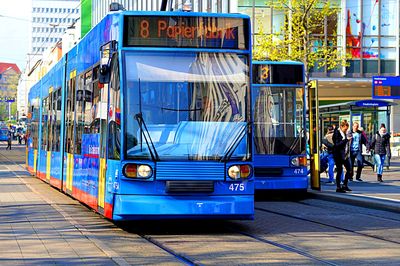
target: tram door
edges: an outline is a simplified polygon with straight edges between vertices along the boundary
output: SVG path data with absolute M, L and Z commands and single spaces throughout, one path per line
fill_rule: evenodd
M 104 213 L 105 196 L 106 174 L 106 166 L 107 158 L 106 160 L 107 148 L 107 113 L 108 107 L 107 109 L 108 99 L 108 84 L 103 84 L 97 83 L 97 86 L 99 93 L 100 100 L 99 105 L 99 113 L 100 121 L 99 119 L 100 136 L 99 159 L 100 157 L 99 168 L 98 191 L 98 206 L 99 212 Z
M 311 189 L 320 190 L 320 176 L 319 172 L 320 166 L 320 160 L 319 158 L 320 154 L 319 150 L 320 148 L 319 131 L 321 130 L 319 126 L 319 114 L 318 107 L 319 109 L 318 100 L 318 85 L 316 80 L 314 80 L 309 82 L 307 86 L 308 88 L 308 96 L 309 128 L 309 136 L 308 143 L 309 141 L 310 161 Z

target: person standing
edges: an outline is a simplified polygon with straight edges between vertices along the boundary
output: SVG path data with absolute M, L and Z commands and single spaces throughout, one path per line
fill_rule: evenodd
M 333 150 L 334 146 L 333 139 L 333 135 L 334 129 L 332 125 L 328 126 L 326 135 L 325 136 L 322 140 L 322 143 L 326 148 L 328 163 L 328 174 L 329 178 L 328 183 L 334 183 L 334 170 L 335 162 L 333 156 Z
M 359 129 L 359 125 L 358 122 L 354 122 L 352 128 L 352 139 L 350 145 L 350 160 L 351 164 L 350 173 L 350 179 L 351 181 L 354 175 L 354 171 L 355 163 L 357 163 L 357 167 L 356 178 L 357 181 L 362 181 L 361 176 L 363 166 L 362 145 L 366 145 L 367 144 L 367 140 Z
M 386 156 L 390 157 L 390 146 L 389 139 L 390 141 L 390 136 L 387 132 L 385 127 L 381 127 L 377 133 L 372 137 L 372 141 L 371 142 L 370 147 L 374 152 L 374 159 L 376 164 L 377 174 L 377 179 L 379 182 L 383 182 L 382 176 L 383 172 L 383 168 Z
M 336 192 L 343 193 L 347 191 L 352 191 L 348 186 L 348 182 L 350 177 L 351 171 L 351 166 L 349 158 L 350 154 L 350 144 L 352 137 L 351 132 L 347 134 L 349 127 L 347 120 L 343 120 L 340 124 L 339 128 L 334 130 L 333 137 L 334 148 L 333 149 L 333 155 L 337 171 L 336 178 L 336 183 L 337 187 Z M 343 186 L 340 185 L 340 181 L 343 170 L 343 166 L 345 167 L 346 171 L 345 177 L 343 182 Z
M 11 151 L 11 146 L 12 142 L 13 134 L 12 126 L 10 125 L 7 135 L 7 145 L 6 150 L 10 149 Z
M 359 127 L 359 131 L 361 131 L 361 133 L 364 137 L 366 141 L 366 143 L 363 147 L 362 145 L 362 153 L 363 165 L 366 165 L 371 167 L 374 172 L 375 166 L 375 165 L 366 159 L 365 158 L 364 154 L 367 153 L 369 153 L 369 148 L 370 144 L 367 136 L 363 128 L 364 127 Z

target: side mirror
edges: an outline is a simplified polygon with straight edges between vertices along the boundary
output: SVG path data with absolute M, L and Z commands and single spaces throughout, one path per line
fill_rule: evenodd
M 99 67 L 99 83 L 104 84 L 109 83 L 110 79 L 110 67 L 107 65 L 101 65 L 103 66 Z
M 117 42 L 114 40 L 105 44 L 100 47 L 100 57 L 99 78 L 99 83 L 101 84 L 105 84 L 110 82 L 110 69 L 111 59 L 114 52 L 116 52 L 117 48 Z

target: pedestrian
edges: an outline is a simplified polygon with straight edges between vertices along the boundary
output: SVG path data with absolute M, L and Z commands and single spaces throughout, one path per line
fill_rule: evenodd
M 363 165 L 366 165 L 371 167 L 374 172 L 374 164 L 369 161 L 365 158 L 364 154 L 368 155 L 367 153 L 371 154 L 370 153 L 370 151 L 368 149 L 370 142 L 369 144 L 368 138 L 363 128 L 364 127 L 359 127 L 359 130 L 364 137 L 366 141 L 366 144 L 362 146 L 362 153 Z
M 390 159 L 391 154 L 390 151 L 390 146 L 389 139 L 390 141 L 390 136 L 387 132 L 385 127 L 381 127 L 377 133 L 373 135 L 372 140 L 370 145 L 370 149 L 374 151 L 374 158 L 376 166 L 377 175 L 377 179 L 379 182 L 383 182 L 382 176 L 384 163 L 386 157 L 387 155 Z
M 347 191 L 353 191 L 348 187 L 348 183 L 351 172 L 351 166 L 349 158 L 350 156 L 350 143 L 352 138 L 351 131 L 348 132 L 349 126 L 347 120 L 343 120 L 340 124 L 339 128 L 335 129 L 333 135 L 333 140 L 334 146 L 333 151 L 333 155 L 337 171 L 336 176 L 336 184 L 337 188 L 335 192 L 344 193 Z M 342 187 L 340 183 L 341 176 L 343 172 L 343 165 L 346 170 L 345 176 Z
M 322 140 L 322 143 L 325 147 L 327 153 L 328 165 L 328 176 L 329 178 L 328 183 L 333 184 L 334 182 L 334 169 L 335 163 L 333 155 L 333 150 L 334 146 L 333 137 L 334 130 L 333 126 L 329 125 L 327 129 L 327 132 L 325 136 Z
M 354 122 L 352 128 L 352 137 L 350 145 L 350 159 L 351 165 L 350 180 L 352 180 L 354 175 L 354 168 L 357 164 L 356 180 L 358 181 L 362 181 L 361 176 L 363 166 L 362 145 L 366 145 L 367 141 L 367 140 L 359 129 L 359 124 L 358 122 Z
M 6 150 L 10 149 L 11 151 L 11 146 L 12 142 L 13 134 L 12 126 L 10 125 L 7 135 L 7 145 Z

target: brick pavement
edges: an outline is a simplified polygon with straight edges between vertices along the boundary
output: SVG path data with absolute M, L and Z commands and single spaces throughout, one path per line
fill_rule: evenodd
M 349 187 L 354 191 L 344 194 L 335 192 L 336 188 L 336 184 L 327 184 L 328 178 L 325 173 L 321 174 L 321 192 L 310 191 L 313 195 L 321 198 L 350 203 L 362 206 L 371 207 L 393 211 L 400 212 L 400 158 L 398 157 L 392 159 L 389 169 L 384 168 L 383 177 L 384 182 L 378 182 L 376 173 L 369 167 L 364 167 L 362 174 L 362 178 L 363 182 L 355 181 L 349 181 Z
M 94 213 L 75 200 L 51 187 L 36 178 L 30 176 L 19 164 L 24 164 L 24 146 L 13 145 L 12 151 L 6 151 L 4 143 L 0 143 L 0 265 L 46 265 L 50 264 L 71 265 L 138 265 L 151 264 L 180 265 L 176 258 L 148 242 L 137 235 L 128 234 L 109 221 Z

